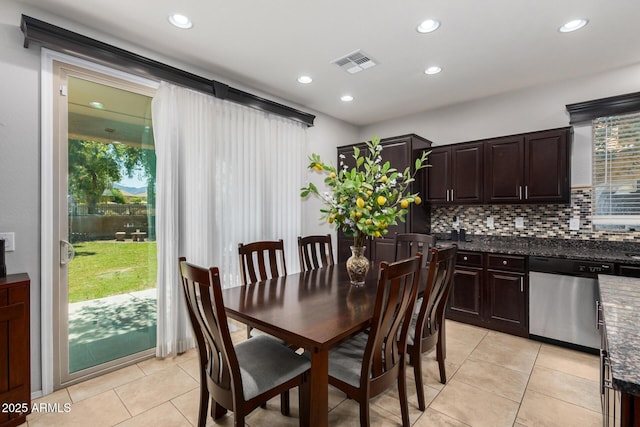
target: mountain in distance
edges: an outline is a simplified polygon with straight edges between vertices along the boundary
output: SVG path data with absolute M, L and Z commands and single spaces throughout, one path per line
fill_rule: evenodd
M 122 185 L 118 183 L 114 183 L 112 187 L 119 189 L 125 196 L 129 196 L 146 197 L 147 195 L 147 186 L 141 187 L 131 187 Z

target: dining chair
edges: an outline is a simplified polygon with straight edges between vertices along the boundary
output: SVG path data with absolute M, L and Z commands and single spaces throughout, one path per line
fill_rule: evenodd
M 204 427 L 206 423 L 208 401 L 211 396 L 211 416 L 215 419 L 221 418 L 230 409 L 234 414 L 234 426 L 244 426 L 244 419 L 250 412 L 270 399 L 295 387 L 299 387 L 300 426 L 308 425 L 310 392 L 308 379 L 310 364 L 307 358 L 300 356 L 269 336 L 259 336 L 240 343 L 234 346 L 230 334 L 222 297 L 219 270 L 215 267 L 207 269 L 187 263 L 185 257 L 180 257 L 179 264 L 182 284 L 190 319 L 197 343 L 200 363 L 200 401 L 198 427 Z
M 436 347 L 436 355 L 438 363 L 441 383 L 446 384 L 445 357 L 444 315 L 447 301 L 453 280 L 456 261 L 457 245 L 441 249 L 431 248 L 432 257 L 428 265 L 426 287 L 422 297 L 417 300 L 416 306 L 408 334 L 407 347 L 407 352 L 409 356 L 409 362 L 413 367 L 418 399 L 419 409 L 423 411 L 426 409 L 422 373 L 422 354 L 431 350 Z
M 334 259 L 331 238 L 331 234 L 324 235 L 298 236 L 298 250 L 300 266 L 301 271 L 307 271 L 335 264 L 334 263 Z
M 397 261 L 414 256 L 418 252 L 423 254 L 423 262 L 425 265 L 429 262 L 431 255 L 431 248 L 435 246 L 436 242 L 435 236 L 426 234 L 414 233 L 400 233 L 395 235 L 395 255 L 394 260 Z
M 405 365 L 407 335 L 417 293 L 423 255 L 419 254 L 412 258 L 390 264 L 382 262 L 379 268 L 377 289 L 370 328 L 343 343 L 329 353 L 329 383 L 346 393 L 348 397 L 357 401 L 360 406 L 360 426 L 370 426 L 369 407 L 369 399 L 380 394 L 396 383 L 399 391 L 403 427 L 410 426 L 408 411 Z
M 276 241 L 259 241 L 246 244 L 240 243 L 238 246 L 240 268 L 242 280 L 242 284 L 246 285 L 260 281 L 287 275 L 283 239 Z

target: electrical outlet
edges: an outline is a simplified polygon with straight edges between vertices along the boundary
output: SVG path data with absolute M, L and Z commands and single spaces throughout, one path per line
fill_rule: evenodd
M 574 231 L 578 231 L 580 228 L 580 217 L 574 217 L 570 219 L 569 224 L 569 229 Z
M 490 228 L 494 228 L 494 219 L 491 217 L 487 217 L 486 222 L 487 227 Z
M 5 250 L 6 252 L 15 251 L 15 233 L 13 232 L 8 232 L 4 233 L 0 233 L 0 241 L 1 239 L 5 240 Z
M 522 217 L 516 217 L 515 220 L 515 228 L 519 229 L 524 228 L 524 218 Z

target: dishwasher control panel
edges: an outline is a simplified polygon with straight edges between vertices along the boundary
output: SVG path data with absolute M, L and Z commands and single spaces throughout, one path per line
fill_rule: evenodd
M 532 256 L 529 259 L 529 270 L 533 271 L 549 273 L 591 277 L 595 277 L 599 274 L 615 274 L 614 263 L 592 261 L 561 258 L 538 257 Z

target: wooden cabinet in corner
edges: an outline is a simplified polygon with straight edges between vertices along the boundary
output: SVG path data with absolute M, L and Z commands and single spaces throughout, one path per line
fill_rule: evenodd
M 25 423 L 27 414 L 31 411 L 30 356 L 30 299 L 29 295 L 30 279 L 26 273 L 8 275 L 0 279 L 0 343 L 0 362 L 0 401 L 3 405 L 0 414 L 0 427 L 12 427 Z
M 385 238 L 371 239 L 367 242 L 366 256 L 371 260 L 380 261 L 393 261 L 394 253 L 394 233 L 406 233 L 411 232 L 428 233 L 430 228 L 430 208 L 425 202 L 420 205 L 412 204 L 404 223 L 400 222 L 395 226 L 391 226 Z M 413 171 L 415 159 L 420 157 L 422 152 L 429 149 L 431 142 L 417 135 L 411 134 L 401 136 L 381 139 L 383 161 L 389 161 L 392 167 L 402 172 L 409 165 Z M 337 256 L 338 262 L 344 262 L 351 254 L 349 247 L 353 244 L 353 239 L 338 231 L 338 247 Z M 355 145 L 362 150 L 366 150 L 366 145 L 362 143 L 339 147 L 337 151 L 338 157 L 342 154 L 344 155 L 344 163 L 350 168 L 354 168 L 353 149 Z M 424 168 L 416 175 L 411 192 L 420 192 L 422 197 L 425 178 Z M 340 164 L 340 158 L 338 158 L 338 164 Z
M 485 142 L 485 203 L 568 203 L 570 199 L 570 153 L 571 127 L 496 138 Z

